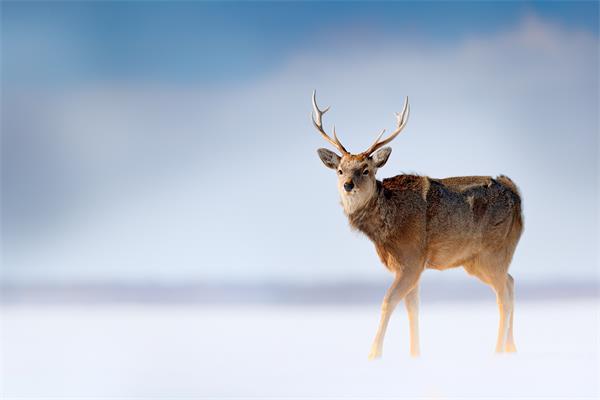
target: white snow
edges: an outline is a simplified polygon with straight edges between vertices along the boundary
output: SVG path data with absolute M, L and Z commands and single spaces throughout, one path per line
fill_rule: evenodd
M 386 338 L 383 360 L 367 361 L 367 355 L 379 316 L 378 306 L 236 306 L 126 305 L 63 306 L 2 305 L 1 323 L 2 398 L 25 396 L 64 398 L 158 397 L 163 398 L 284 397 L 427 398 L 597 398 L 599 394 L 599 309 L 597 299 L 549 302 L 516 302 L 515 337 L 519 353 L 515 355 L 493 355 L 497 325 L 497 310 L 494 302 L 422 304 L 421 309 L 421 359 L 411 359 L 408 354 L 408 330 L 404 308 L 400 306 L 394 315 Z

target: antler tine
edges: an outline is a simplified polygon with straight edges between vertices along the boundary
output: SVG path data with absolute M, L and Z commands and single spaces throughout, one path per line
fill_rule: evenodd
M 408 102 L 408 98 L 406 96 L 402 112 L 396 113 L 397 121 L 397 128 L 392 133 L 389 137 L 382 141 L 380 139 L 385 131 L 385 129 L 381 132 L 374 142 L 363 154 L 369 155 L 378 149 L 382 147 L 393 140 L 402 131 L 405 126 L 407 122 L 410 111 L 410 106 Z
M 312 103 L 313 107 L 312 120 L 313 124 L 315 127 L 323 137 L 326 140 L 339 150 L 343 154 L 350 154 L 341 143 L 338 138 L 335 131 L 335 125 L 333 128 L 333 132 L 334 140 L 324 131 L 322 124 L 322 117 L 328 110 L 329 112 L 330 107 L 325 108 L 324 110 L 320 110 L 317 105 L 316 100 L 316 90 L 314 90 L 312 97 Z
M 372 153 L 374 151 L 373 147 L 377 144 L 383 135 L 385 133 L 386 129 L 383 129 L 376 138 L 372 145 L 367 149 L 364 153 L 368 155 Z
M 333 131 L 333 136 L 336 143 L 343 148 L 343 147 L 337 136 L 335 126 L 334 124 L 332 129 Z M 344 147 L 344 151 L 346 151 L 345 149 Z

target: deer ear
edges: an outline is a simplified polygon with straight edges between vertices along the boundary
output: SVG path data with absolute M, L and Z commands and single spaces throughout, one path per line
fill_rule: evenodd
M 384 166 L 386 163 L 392 151 L 392 147 L 385 147 L 376 151 L 372 156 L 373 161 L 376 168 L 380 168 Z
M 317 152 L 321 160 L 327 168 L 336 169 L 338 168 L 341 158 L 340 156 L 339 156 L 334 152 L 324 148 L 320 148 Z

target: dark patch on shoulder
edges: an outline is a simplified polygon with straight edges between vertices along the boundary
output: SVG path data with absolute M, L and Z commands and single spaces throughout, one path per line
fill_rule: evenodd
M 385 198 L 389 199 L 395 194 L 411 192 L 419 193 L 420 197 L 423 190 L 423 177 L 416 175 L 399 175 L 393 177 L 387 178 L 383 180 L 382 184 L 384 192 L 383 193 Z
M 417 175 L 399 175 L 394 177 L 383 179 L 383 185 L 384 189 L 390 191 L 403 191 L 407 190 L 416 191 L 421 191 L 422 185 L 422 177 Z
M 435 179 L 429 179 L 430 187 L 426 195 L 427 209 L 427 218 L 429 219 L 439 211 L 441 204 L 443 198 L 446 190 L 445 186 Z
M 429 178 L 430 187 L 428 192 L 427 195 L 427 200 L 433 200 L 436 198 L 441 198 L 448 189 L 446 186 L 437 179 L 435 179 Z

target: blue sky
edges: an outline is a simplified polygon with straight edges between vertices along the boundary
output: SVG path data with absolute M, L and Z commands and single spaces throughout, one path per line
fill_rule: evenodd
M 269 74 L 296 51 L 312 47 L 333 34 L 342 35 L 359 32 L 362 40 L 376 42 L 382 34 L 442 44 L 459 40 L 464 36 L 490 33 L 515 25 L 522 16 L 531 13 L 550 21 L 556 21 L 571 29 L 584 30 L 598 35 L 598 2 L 591 2 L 368 2 L 241 2 L 215 3 L 187 2 L 3 2 L 3 84 L 17 83 L 22 84 L 40 83 L 49 84 L 84 83 L 91 80 L 156 80 L 182 84 L 244 81 Z

